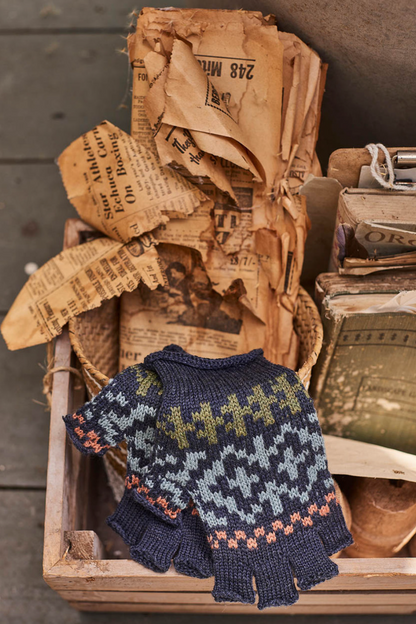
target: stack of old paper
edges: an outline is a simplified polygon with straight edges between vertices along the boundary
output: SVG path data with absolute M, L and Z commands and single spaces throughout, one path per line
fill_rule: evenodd
M 133 70 L 132 137 L 105 121 L 67 147 L 58 162 L 69 198 L 82 218 L 107 236 L 59 255 L 63 275 L 59 280 L 55 258 L 31 277 L 3 323 L 2 331 L 11 349 L 51 339 L 69 318 L 121 293 L 120 362 L 122 368 L 171 342 L 179 343 L 192 353 L 218 358 L 262 346 L 268 359 L 293 367 L 297 366 L 297 338 L 292 325 L 303 259 L 305 238 L 309 226 L 304 197 L 297 192 L 308 173 L 320 174 L 315 148 L 326 69 L 317 55 L 292 34 L 279 33 L 272 17 L 264 18 L 260 12 L 163 9 L 143 9 L 128 43 Z
M 273 18 L 257 12 L 231 11 L 143 9 L 138 20 L 136 32 L 129 37 L 129 51 L 133 69 L 132 137 L 160 157 L 162 163 L 180 171 L 211 199 L 211 204 L 200 205 L 186 220 L 172 219 L 155 232 L 168 280 L 168 286 L 147 296 L 145 287 L 122 297 L 121 316 L 121 365 L 129 365 L 129 356 L 145 355 L 168 342 L 179 342 L 195 353 L 215 357 L 244 351 L 262 345 L 271 360 L 295 367 L 297 359 L 297 341 L 292 326 L 308 222 L 304 199 L 297 195 L 299 187 L 310 172 L 319 173 L 315 150 L 325 72 L 319 57 L 294 35 L 278 32 Z

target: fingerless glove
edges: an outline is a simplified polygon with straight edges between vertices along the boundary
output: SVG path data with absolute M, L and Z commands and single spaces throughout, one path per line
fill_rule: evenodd
M 267 362 L 261 349 L 237 356 L 216 360 L 187 355 L 180 347 L 172 346 L 145 358 L 145 367 L 157 374 L 163 385 L 163 396 L 157 419 L 158 434 L 148 472 L 130 485 L 135 497 L 152 512 L 167 523 L 180 526 L 183 511 L 192 497 L 201 516 L 213 554 L 215 581 L 213 595 L 216 601 L 254 602 L 253 575 L 256 580 L 260 608 L 292 604 L 299 598 L 293 577 L 294 572 L 300 589 L 305 590 L 338 574 L 337 565 L 328 557 L 353 542 L 336 497 L 332 478 L 328 470 L 323 440 L 314 405 L 294 371 Z
M 165 572 L 170 566 L 173 557 L 177 571 L 203 579 L 212 575 L 212 557 L 200 518 L 193 504 L 184 512 L 181 525 L 174 527 L 166 524 L 145 508 L 131 496 L 131 487 L 148 472 L 156 431 L 156 414 L 162 400 L 162 385 L 154 372 L 146 370 L 142 365 L 135 365 L 118 374 L 99 394 L 74 413 L 63 417 L 68 433 L 75 446 L 83 453 L 101 456 L 124 439 L 128 445 L 126 490 L 114 514 L 107 519 L 108 524 L 120 535 L 129 547 L 131 558 L 157 572 Z

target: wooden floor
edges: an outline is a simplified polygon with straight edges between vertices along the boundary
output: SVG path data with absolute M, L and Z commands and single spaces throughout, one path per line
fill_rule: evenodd
M 0 0 L 0 95 L 1 109 L 0 132 L 0 314 L 3 318 L 26 279 L 25 266 L 29 261 L 40 265 L 61 250 L 65 218 L 76 216 L 75 211 L 66 199 L 54 160 L 71 141 L 103 119 L 108 119 L 125 130 L 129 130 L 129 101 L 122 107 L 129 80 L 127 57 L 116 51 L 123 48 L 127 15 L 134 5 L 133 0 Z M 74 611 L 42 582 L 41 563 L 47 448 L 48 414 L 39 402 L 43 401 L 41 386 L 45 349 L 41 347 L 9 353 L 1 339 L 0 346 L 0 620 L 0 624 L 150 623 L 183 624 L 196 621 L 221 623 L 269 621 L 268 616 L 195 616 L 191 615 L 83 614 Z M 398 622 L 396 616 L 366 616 L 320 617 L 318 621 L 358 623 L 365 620 L 385 624 Z M 281 615 L 278 622 L 311 622 L 316 618 L 304 616 L 294 617 Z M 400 621 L 416 621 L 413 616 L 400 616 Z M 240 3 L 231 3 L 237 9 Z

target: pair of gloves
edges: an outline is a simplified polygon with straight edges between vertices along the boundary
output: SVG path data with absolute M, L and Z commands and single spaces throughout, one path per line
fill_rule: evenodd
M 153 570 L 166 571 L 172 561 L 179 572 L 198 577 L 216 576 L 213 594 L 215 601 L 254 602 L 253 575 L 256 580 L 259 608 L 292 604 L 299 598 L 293 575 L 302 591 L 338 574 L 337 565 L 329 557 L 352 543 L 328 470 L 322 436 L 313 403 L 293 371 L 267 362 L 261 349 L 245 354 L 217 360 L 191 356 L 175 344 L 145 358 L 144 364 L 130 367 L 118 375 L 92 400 L 75 413 L 64 418 L 70 438 L 82 452 L 101 455 L 125 438 L 128 448 L 126 490 L 117 510 L 107 521 L 129 545 L 132 558 Z

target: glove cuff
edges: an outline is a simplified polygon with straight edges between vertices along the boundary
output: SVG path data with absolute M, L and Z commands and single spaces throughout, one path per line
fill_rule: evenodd
M 168 524 L 160 520 L 154 515 L 150 513 L 149 521 L 145 530 L 137 543 L 130 548 L 130 555 L 135 561 L 156 572 L 167 572 L 180 543 L 182 535 L 182 529 Z
M 198 513 L 193 505 L 189 505 L 182 513 L 182 539 L 177 553 L 173 561 L 176 571 L 191 577 L 200 578 L 210 578 L 213 574 L 213 565 L 211 549 L 209 546 L 203 525 Z
M 129 491 L 125 491 L 114 513 L 107 518 L 107 523 L 115 532 L 119 534 L 127 545 L 131 546 L 138 542 L 138 541 L 145 530 L 150 518 L 152 518 L 152 514 L 141 506 L 131 495 Z

